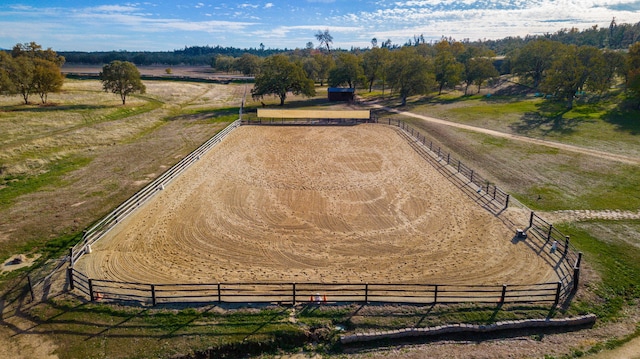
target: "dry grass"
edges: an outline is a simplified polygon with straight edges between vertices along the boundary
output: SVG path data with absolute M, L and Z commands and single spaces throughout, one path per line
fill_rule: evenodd
M 87 80 L 67 80 L 61 93 L 50 95 L 50 106 L 21 105 L 19 97 L 0 97 L 0 132 L 11 134 L 0 139 L 0 163 L 3 169 L 0 175 L 0 186 L 6 185 L 0 205 L 0 256 L 4 258 L 24 247 L 38 247 L 48 240 L 80 231 L 199 145 L 227 124 L 215 121 L 217 109 L 239 105 L 242 86 L 195 83 L 150 81 L 146 83 L 147 94 L 129 97 L 126 106 L 122 106 L 118 96 L 103 92 L 99 81 Z M 46 183 L 40 183 L 37 187 L 29 186 L 44 176 L 51 176 Z M 197 111 L 199 116 L 182 116 Z M 74 170 L 67 174 L 61 166 Z

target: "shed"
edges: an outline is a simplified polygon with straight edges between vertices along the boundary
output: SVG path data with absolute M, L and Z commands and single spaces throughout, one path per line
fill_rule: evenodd
M 355 88 L 348 88 L 328 87 L 328 97 L 329 101 L 354 101 Z

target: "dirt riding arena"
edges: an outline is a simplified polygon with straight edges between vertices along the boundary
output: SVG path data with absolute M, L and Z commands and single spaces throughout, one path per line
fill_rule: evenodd
M 92 253 L 84 256 L 75 266 L 89 277 L 146 283 L 205 283 L 228 282 L 336 282 L 482 284 L 524 284 L 558 281 L 552 267 L 522 242 L 512 241 L 514 230 L 483 209 L 417 154 L 395 128 L 377 123 L 347 127 L 242 126 L 234 131 L 167 187 L 92 246 Z

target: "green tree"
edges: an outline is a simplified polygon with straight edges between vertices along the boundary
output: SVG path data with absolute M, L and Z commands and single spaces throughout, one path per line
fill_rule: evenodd
M 474 84 L 478 87 L 477 92 L 479 92 L 483 83 L 487 80 L 498 76 L 499 74 L 495 67 L 494 67 L 492 59 L 487 57 L 475 57 L 467 60 L 465 64 L 464 78 L 465 86 L 465 94 L 467 94 L 468 87 L 472 84 Z
M 273 95 L 280 98 L 280 105 L 283 106 L 287 95 L 290 92 L 297 95 L 301 94 L 308 97 L 315 96 L 314 80 L 308 79 L 301 65 L 290 61 L 285 55 L 279 54 L 268 57 L 264 61 L 260 73 L 256 76 L 254 87 L 251 91 L 253 99 L 262 98 L 266 95 Z
M 64 81 L 64 76 L 61 72 L 59 67 L 55 63 L 51 61 L 36 58 L 34 61 L 33 85 L 32 90 L 40 96 L 41 101 L 43 104 L 47 102 L 48 93 L 59 92 L 63 85 Z
M 563 48 L 559 51 L 557 56 L 548 71 L 548 75 L 543 80 L 540 85 L 541 90 L 553 94 L 557 100 L 566 100 L 568 109 L 572 108 L 576 93 L 586 90 L 590 90 L 602 92 L 608 87 L 606 80 L 606 66 L 604 62 L 604 58 L 599 50 L 591 46 L 562 45 Z
M 104 66 L 100 74 L 100 78 L 102 82 L 104 91 L 120 95 L 123 105 L 125 105 L 127 96 L 133 93 L 138 92 L 142 94 L 146 92 L 146 86 L 142 83 L 140 73 L 135 65 L 132 62 L 115 60 Z
M 328 79 L 329 73 L 334 66 L 335 68 L 335 61 L 330 54 L 316 54 L 312 56 L 319 65 L 317 77 L 320 83 L 320 87 L 324 85 L 324 80 Z
M 262 58 L 252 54 L 246 53 L 236 60 L 236 64 L 235 68 L 247 76 L 256 74 L 259 72 L 262 61 Z
M 28 100 L 31 93 L 32 93 L 33 87 L 34 72 L 35 68 L 33 60 L 25 56 L 20 56 L 14 59 L 14 65 L 13 71 L 10 75 L 11 80 L 17 93 L 19 93 L 23 98 L 25 104 L 29 104 Z
M 362 83 L 365 81 L 364 70 L 362 64 L 362 59 L 356 55 L 351 53 L 340 53 L 336 62 L 336 66 L 330 70 L 328 82 L 329 86 L 334 87 L 338 87 L 346 84 L 350 88 L 355 88 L 358 83 Z
M 452 87 L 460 83 L 464 69 L 464 65 L 460 63 L 456 60 L 455 53 L 459 52 L 458 45 L 454 47 L 448 41 L 444 40 L 436 44 L 435 47 L 437 52 L 434 61 L 434 68 L 435 78 L 438 84 L 438 94 L 441 94 L 446 85 Z
M 12 80 L 12 74 L 14 73 L 16 65 L 13 58 L 6 52 L 0 50 L 0 94 L 12 94 L 16 93 L 16 89 Z
M 235 63 L 236 59 L 233 57 L 224 55 L 218 55 L 213 58 L 212 66 L 214 69 L 228 73 L 232 71 L 235 67 Z
M 318 63 L 314 57 L 307 57 L 302 60 L 302 66 L 307 78 L 314 80 L 319 79 L 320 64 Z
M 627 89 L 633 98 L 637 100 L 639 104 L 640 104 L 640 42 L 637 42 L 630 46 L 627 56 L 627 66 L 628 70 L 627 75 Z M 640 105 L 638 107 L 640 110 Z
M 605 50 L 603 53 L 604 59 L 606 66 L 606 75 L 608 83 L 613 83 L 616 76 L 620 76 L 626 79 L 628 66 L 627 65 L 625 54 L 619 51 Z
M 533 87 L 537 88 L 540 83 L 543 79 L 547 70 L 551 67 L 558 49 L 563 45 L 561 43 L 545 39 L 538 39 L 528 43 L 521 48 L 512 58 L 510 62 L 512 67 L 512 73 L 533 80 Z
M 389 50 L 385 48 L 374 47 L 369 51 L 363 54 L 363 64 L 364 74 L 368 83 L 369 92 L 371 92 L 373 84 L 375 80 L 381 78 L 381 75 L 385 66 L 385 62 L 388 61 L 389 55 Z
M 418 54 L 415 47 L 404 47 L 399 50 L 392 52 L 391 59 L 388 68 L 388 78 L 391 88 L 399 93 L 402 106 L 406 105 L 407 98 L 414 95 L 427 93 L 435 87 L 436 81 L 433 72 L 433 66 L 428 59 Z

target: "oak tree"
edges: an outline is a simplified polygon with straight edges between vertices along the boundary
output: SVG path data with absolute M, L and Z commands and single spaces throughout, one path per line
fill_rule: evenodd
M 314 80 L 308 78 L 300 64 L 292 62 L 285 55 L 279 54 L 268 57 L 264 61 L 259 74 L 255 78 L 254 88 L 251 90 L 251 94 L 254 99 L 262 98 L 266 95 L 273 95 L 279 97 L 281 106 L 284 105 L 285 100 L 289 92 L 297 95 L 301 94 L 308 97 L 315 96 Z
M 104 66 L 99 76 L 102 82 L 104 91 L 120 95 L 123 105 L 125 105 L 127 96 L 133 93 L 138 92 L 142 94 L 146 92 L 146 87 L 142 82 L 140 72 L 132 62 L 115 60 Z

